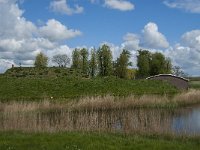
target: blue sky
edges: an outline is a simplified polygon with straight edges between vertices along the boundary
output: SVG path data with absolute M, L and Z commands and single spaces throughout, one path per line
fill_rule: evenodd
M 163 53 L 172 60 L 173 64 L 179 66 L 187 73 L 191 75 L 200 75 L 200 0 L 145 0 L 0 0 L 0 72 L 3 72 L 13 64 L 17 65 L 21 62 L 23 66 L 31 66 L 37 53 L 42 51 L 51 58 L 54 55 L 60 53 L 71 55 L 72 50 L 76 47 L 85 47 L 90 48 L 93 46 L 98 47 L 103 43 L 107 43 L 111 48 L 115 59 L 120 53 L 123 47 L 131 51 L 133 64 L 136 66 L 136 57 L 138 49 L 147 49 L 154 52 L 158 51 Z

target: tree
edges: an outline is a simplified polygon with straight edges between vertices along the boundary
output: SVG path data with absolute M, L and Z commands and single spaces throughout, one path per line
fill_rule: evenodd
M 35 61 L 34 66 L 40 68 L 47 67 L 48 63 L 48 57 L 41 52 L 36 56 L 36 57 Z
M 130 57 L 131 55 L 129 51 L 125 50 L 123 50 L 121 54 L 120 55 L 120 56 L 117 60 L 116 66 L 116 70 L 115 71 L 117 76 L 121 78 L 127 78 L 128 76 L 128 66 L 131 66 L 131 62 L 129 62 Z
M 146 77 L 151 75 L 151 76 L 159 74 L 167 74 L 171 73 L 172 66 L 171 64 L 171 60 L 169 58 L 165 58 L 165 57 L 162 53 L 156 52 L 157 53 L 152 53 L 146 50 L 139 50 L 139 56 L 138 54 L 137 58 L 138 74 L 136 74 L 140 77 Z
M 165 58 L 163 54 L 157 52 L 151 55 L 150 68 L 150 75 L 164 74 L 163 73 L 165 72 L 165 67 L 164 69 L 165 63 Z
M 165 73 L 170 74 L 172 73 L 172 64 L 170 58 L 166 58 L 165 61 Z
M 58 64 L 59 67 L 66 67 L 70 62 L 70 58 L 65 54 L 62 55 L 60 54 L 56 55 L 54 55 L 52 59 L 53 62 L 57 64 Z
M 153 53 L 151 56 L 153 57 L 151 57 L 150 66 L 151 66 L 150 71 L 150 75 L 165 74 L 171 73 L 171 62 L 169 58 L 165 58 L 165 57 L 162 53 L 156 52 L 157 53 Z
M 172 74 L 178 76 L 182 77 L 186 77 L 189 75 L 187 74 L 182 70 L 180 66 L 174 66 L 172 69 Z
M 150 67 L 151 53 L 149 51 L 145 50 L 139 50 L 138 52 L 137 61 L 137 65 L 138 69 L 137 76 L 142 77 L 140 78 L 147 77 L 150 75 Z
M 91 52 L 91 57 L 89 65 L 90 71 L 90 75 L 93 77 L 96 75 L 97 65 L 96 52 L 94 48 Z
M 81 67 L 82 73 L 87 74 L 88 74 L 88 66 L 89 68 L 88 61 L 88 56 L 89 54 L 87 49 L 84 48 L 80 50 L 80 55 L 81 63 Z
M 98 53 L 98 58 L 99 74 L 101 76 L 107 76 L 111 75 L 113 71 L 112 56 L 111 52 L 110 47 L 104 44 L 101 48 L 100 47 L 97 53 Z
M 76 48 L 73 52 L 72 55 L 72 68 L 75 69 L 80 69 L 81 67 L 80 53 L 80 50 Z

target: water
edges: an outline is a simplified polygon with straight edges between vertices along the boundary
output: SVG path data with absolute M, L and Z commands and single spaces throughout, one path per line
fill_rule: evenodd
M 194 134 L 196 135 L 200 135 L 200 106 L 196 107 L 194 107 L 186 108 L 181 110 L 182 113 L 174 115 L 172 119 L 173 119 L 172 126 L 173 131 L 177 133 L 182 133 L 194 135 Z
M 70 111 L 66 109 L 62 108 L 50 109 L 39 109 L 35 110 L 27 111 L 20 109 L 16 111 L 9 111 L 3 107 L 1 107 L 0 112 L 0 130 L 5 131 L 9 130 L 34 131 L 45 131 L 49 132 L 66 131 L 98 131 L 115 132 L 132 133 L 137 132 L 160 133 L 171 133 L 193 135 L 200 135 L 200 105 L 195 107 L 191 107 L 179 109 L 172 110 L 164 109 L 136 109 L 118 110 L 114 110 L 82 111 Z

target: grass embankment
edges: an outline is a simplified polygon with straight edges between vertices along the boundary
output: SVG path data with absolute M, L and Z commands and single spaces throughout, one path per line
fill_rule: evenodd
M 164 82 L 159 81 L 145 80 L 128 80 L 113 78 L 115 77 L 107 78 L 86 79 L 80 78 L 58 77 L 57 78 L 53 77 L 49 78 L 50 77 L 40 78 L 22 78 L 8 77 L 0 77 L 0 101 L 21 100 L 39 100 L 48 99 L 52 97 L 57 100 L 58 99 L 72 99 L 89 96 L 103 96 L 107 95 L 118 96 L 141 95 L 146 94 L 170 94 L 168 95 L 174 94 L 178 92 L 174 87 Z
M 52 134 L 44 133 L 34 133 L 30 134 L 15 132 L 16 133 L 10 132 L 1 132 L 0 137 L 0 149 L 3 150 L 42 150 L 46 149 L 51 150 L 94 150 L 110 149 L 117 150 L 127 149 L 134 150 L 153 150 L 151 149 L 160 150 L 167 150 L 171 149 L 182 150 L 199 150 L 200 143 L 198 138 L 177 138 L 171 137 L 149 136 L 135 135 L 109 134 L 85 133 L 56 133 Z

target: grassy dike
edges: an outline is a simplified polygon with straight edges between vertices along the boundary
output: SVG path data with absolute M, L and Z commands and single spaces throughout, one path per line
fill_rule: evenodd
M 87 133 L 78 133 L 74 132 L 64 133 L 29 133 L 29 134 L 17 132 L 0 132 L 0 149 L 3 150 L 61 150 L 100 150 L 104 149 L 109 150 L 138 150 L 169 150 L 173 149 L 180 150 L 199 150 L 200 143 L 198 138 L 192 138 L 170 137 L 163 137 L 151 135 L 152 136 L 136 135 L 109 134 Z
M 21 100 L 27 100 L 25 101 L 34 100 L 39 100 L 50 99 L 52 96 L 55 100 L 60 99 L 74 99 L 83 97 L 94 96 L 103 96 L 107 95 L 118 96 L 141 95 L 146 94 L 160 94 L 158 95 L 167 94 L 174 94 L 178 92 L 174 87 L 164 82 L 159 81 L 143 80 L 131 80 L 119 79 L 114 77 L 104 78 L 89 79 L 83 78 L 61 77 L 47 77 L 41 78 L 33 77 L 35 78 L 25 77 L 21 78 L 1 76 L 0 79 L 0 101 Z

